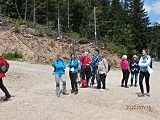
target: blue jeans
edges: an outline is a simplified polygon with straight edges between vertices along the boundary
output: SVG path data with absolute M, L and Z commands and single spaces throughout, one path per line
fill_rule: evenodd
M 60 92 L 60 78 L 62 82 L 62 92 L 65 93 L 66 91 L 66 82 L 65 75 L 59 75 L 55 74 L 56 88 L 56 93 L 59 94 Z
M 131 73 L 131 85 L 133 85 L 133 80 L 135 76 L 135 85 L 137 85 L 138 73 Z

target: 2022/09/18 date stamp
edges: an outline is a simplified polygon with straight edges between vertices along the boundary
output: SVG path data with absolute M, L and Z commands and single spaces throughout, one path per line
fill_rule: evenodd
M 151 110 L 153 108 L 149 105 L 126 105 L 126 110 Z

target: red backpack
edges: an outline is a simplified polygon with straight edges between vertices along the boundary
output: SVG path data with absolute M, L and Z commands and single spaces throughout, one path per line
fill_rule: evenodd
M 2 59 L 2 63 L 3 63 L 1 67 L 1 69 L 2 73 L 6 73 L 8 70 L 10 66 L 10 64 L 4 59 Z
M 81 80 L 81 84 L 82 86 L 81 87 L 83 88 L 88 87 L 88 84 L 86 80 L 84 79 Z

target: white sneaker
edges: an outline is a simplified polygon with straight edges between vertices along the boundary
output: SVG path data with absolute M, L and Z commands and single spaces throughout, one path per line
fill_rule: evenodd
M 104 90 L 105 89 L 100 89 L 100 92 L 103 92 Z
M 150 97 L 150 93 L 146 93 L 146 96 Z

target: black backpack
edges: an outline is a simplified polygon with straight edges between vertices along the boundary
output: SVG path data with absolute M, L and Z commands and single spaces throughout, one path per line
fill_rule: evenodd
M 108 73 L 110 71 L 111 67 L 110 63 L 109 65 L 108 63 Z

